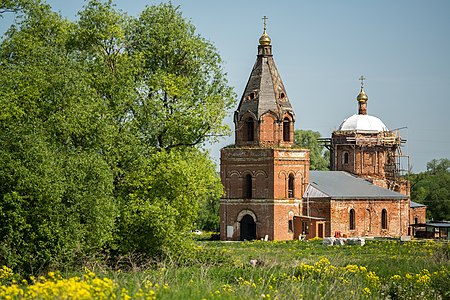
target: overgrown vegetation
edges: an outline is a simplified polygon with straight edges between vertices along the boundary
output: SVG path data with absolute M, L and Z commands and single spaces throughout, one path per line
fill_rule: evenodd
M 319 141 L 321 136 L 319 132 L 314 131 L 310 130 L 295 130 L 294 139 L 295 137 L 295 145 L 306 148 L 310 150 L 310 170 L 329 170 L 330 166 L 330 153 Z
M 450 277 L 449 244 L 430 241 L 415 241 L 403 243 L 396 241 L 369 241 L 363 246 L 325 246 L 319 241 L 264 242 L 260 241 L 227 243 L 221 242 L 201 242 L 197 244 L 196 250 L 183 260 L 166 260 L 138 268 L 128 265 L 128 269 L 110 270 L 98 265 L 80 274 L 51 272 L 43 278 L 27 278 L 27 284 L 6 269 L 0 271 L 0 297 L 12 296 L 16 299 L 23 299 L 21 295 L 30 295 L 29 298 L 52 299 L 62 299 L 68 292 L 73 290 L 74 299 L 88 298 L 99 299 L 108 299 L 115 298 L 126 299 L 128 295 L 135 299 L 303 299 L 447 299 L 450 295 Z M 249 263 L 253 258 L 261 262 L 254 267 Z
M 113 258 L 135 253 L 156 259 L 177 255 L 193 247 L 188 234 L 198 219 L 199 208 L 207 206 L 223 192 L 213 163 L 201 146 L 228 132 L 222 121 L 226 112 L 233 104 L 234 95 L 226 80 L 217 51 L 212 44 L 197 34 L 193 25 L 185 20 L 178 9 L 171 4 L 149 6 L 135 19 L 115 9 L 111 1 L 90 0 L 79 14 L 78 21 L 72 22 L 51 11 L 48 5 L 38 0 L 7 0 L 0 3 L 0 13 L 15 13 L 15 22 L 3 37 L 0 47 L 0 218 L 0 265 L 6 265 L 21 273 L 40 273 L 53 267 L 70 268 L 98 255 Z
M 427 218 L 436 221 L 445 220 L 450 221 L 450 160 L 445 158 L 443 159 L 434 159 L 427 163 L 427 171 L 417 174 L 412 174 L 410 178 L 411 182 L 411 199 L 420 203 L 427 205 Z

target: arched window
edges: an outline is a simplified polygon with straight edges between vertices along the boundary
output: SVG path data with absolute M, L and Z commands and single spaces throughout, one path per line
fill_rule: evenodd
M 288 142 L 290 141 L 290 122 L 289 118 L 285 117 L 283 121 L 283 141 Z
M 246 121 L 247 137 L 247 141 L 254 141 L 254 120 L 252 118 L 248 118 Z
M 382 229 L 387 229 L 387 210 L 385 209 L 382 210 L 381 223 Z
M 356 210 L 352 209 L 350 210 L 349 223 L 350 230 L 355 230 L 355 211 Z
M 247 174 L 245 178 L 244 195 L 245 198 L 247 199 L 251 199 L 252 197 L 252 176 L 249 174 Z
M 294 198 L 294 175 L 292 174 L 289 175 L 288 184 L 288 198 Z
M 349 154 L 348 152 L 344 152 L 343 156 L 344 154 L 343 160 L 343 164 L 348 164 L 349 162 Z

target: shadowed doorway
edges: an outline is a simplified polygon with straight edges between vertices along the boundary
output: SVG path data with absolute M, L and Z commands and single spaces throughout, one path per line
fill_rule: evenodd
M 256 239 L 256 224 L 252 216 L 248 214 L 247 214 L 241 219 L 240 224 L 240 240 L 252 240 Z

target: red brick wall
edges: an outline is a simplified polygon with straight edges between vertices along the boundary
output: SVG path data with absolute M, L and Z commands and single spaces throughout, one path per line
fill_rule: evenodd
M 340 232 L 341 236 L 345 235 L 349 237 L 364 236 L 397 236 L 406 235 L 408 231 L 409 219 L 409 200 L 391 200 L 387 199 L 373 200 L 339 200 L 332 200 L 325 198 L 311 198 L 309 201 L 309 215 L 312 217 L 320 217 L 326 219 L 326 223 L 325 236 L 334 236 L 336 230 Z M 383 208 L 387 210 L 387 229 L 382 229 L 381 218 Z M 355 209 L 355 230 L 350 230 L 350 209 Z M 307 203 L 304 198 L 302 205 L 303 215 L 307 215 Z
M 238 215 L 242 210 L 251 210 L 257 218 L 257 238 L 263 238 L 267 234 L 270 239 L 284 240 L 293 238 L 293 233 L 288 230 L 289 219 L 300 213 L 299 209 L 300 201 L 309 180 L 309 150 L 297 149 L 269 148 L 248 148 L 230 147 L 221 150 L 221 179 L 225 190 L 225 194 L 221 201 L 220 211 L 221 223 L 221 239 L 226 239 L 226 226 L 233 226 L 233 240 L 239 239 L 240 233 Z M 246 174 L 252 175 L 252 199 L 245 199 L 246 180 Z M 288 198 L 288 182 L 290 173 L 294 176 L 294 197 Z
M 259 132 L 260 141 L 267 145 L 274 145 L 277 137 L 276 134 L 278 130 L 279 124 L 276 120 L 276 116 L 270 113 L 267 113 L 261 117 L 261 120 L 259 125 L 259 129 L 260 133 Z
M 394 158 L 398 155 L 396 152 L 396 144 L 391 143 L 386 144 L 380 141 L 394 141 L 396 137 L 395 133 L 391 132 L 369 133 L 343 132 L 333 132 L 332 137 L 332 142 L 334 149 L 331 154 L 334 162 L 331 169 L 339 171 L 346 171 L 367 179 L 379 186 L 390 189 L 408 196 L 410 195 L 408 181 L 394 175 L 396 173 L 395 169 Z M 346 164 L 344 159 L 345 153 L 348 153 L 348 161 Z
M 233 226 L 233 236 L 231 240 L 240 240 L 240 232 L 238 216 L 242 211 L 249 210 L 256 216 L 256 238 L 259 239 L 264 238 L 267 234 L 272 241 L 273 237 L 273 226 L 272 226 L 274 218 L 273 202 L 264 200 L 259 201 L 251 200 L 228 200 L 222 199 L 220 207 L 220 220 L 221 218 L 220 230 L 221 240 L 227 240 L 226 231 L 228 226 Z
M 336 161 L 333 170 L 341 171 L 345 171 L 362 176 L 369 176 L 381 178 L 385 178 L 385 167 L 387 154 L 390 148 L 385 148 L 372 146 L 362 147 L 354 147 L 346 145 L 337 145 L 335 156 Z M 348 153 L 348 163 L 344 163 L 344 153 Z
M 426 223 L 426 206 L 424 206 L 422 207 L 410 208 L 410 215 L 409 222 L 410 224 L 414 224 L 415 222 L 415 218 L 417 218 L 419 224 L 420 223 Z
M 298 216 L 300 212 L 299 207 L 300 200 L 279 200 L 274 203 L 274 231 L 273 240 L 289 240 L 293 239 L 294 235 L 294 231 L 289 231 L 289 220 L 293 220 L 293 216 Z
M 294 143 L 294 124 L 293 117 L 287 112 L 280 121 L 275 114 L 271 112 L 267 112 L 261 116 L 258 120 L 254 114 L 250 113 L 245 114 L 240 121 L 235 121 L 235 130 L 236 128 L 235 142 L 236 146 L 253 146 L 276 147 L 291 147 Z M 246 122 L 249 118 L 253 118 L 254 122 L 254 137 L 253 141 L 248 141 L 248 131 Z M 284 118 L 288 118 L 290 120 L 289 127 L 289 141 L 284 141 L 283 130 L 283 122 Z

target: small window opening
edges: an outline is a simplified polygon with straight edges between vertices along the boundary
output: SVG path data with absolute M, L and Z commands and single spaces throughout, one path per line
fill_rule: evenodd
M 246 122 L 247 132 L 247 141 L 254 141 L 254 120 L 252 118 L 248 118 Z
M 251 199 L 252 197 L 252 176 L 249 174 L 247 174 L 245 178 L 245 198 L 247 199 Z
M 289 175 L 288 184 L 288 198 L 294 198 L 294 175 L 292 174 Z
M 383 209 L 382 212 L 382 219 L 381 221 L 382 225 L 382 229 L 387 229 L 387 213 L 386 209 Z
M 349 153 L 348 152 L 344 152 L 344 157 L 343 162 L 344 164 L 348 164 L 349 162 Z
M 350 230 L 355 230 L 355 210 L 353 209 L 350 210 L 349 224 Z
M 289 118 L 285 117 L 283 121 L 283 141 L 288 142 L 290 141 L 290 122 Z

